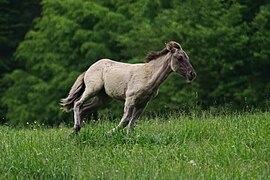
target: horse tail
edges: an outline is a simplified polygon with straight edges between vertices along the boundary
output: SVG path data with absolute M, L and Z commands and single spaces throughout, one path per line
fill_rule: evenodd
M 80 98 L 83 93 L 85 89 L 84 77 L 85 73 L 85 72 L 80 75 L 79 76 L 76 80 L 71 89 L 69 92 L 69 93 L 68 97 L 61 99 L 60 104 L 62 107 L 60 108 L 67 112 L 72 110 L 74 105 L 74 102 Z

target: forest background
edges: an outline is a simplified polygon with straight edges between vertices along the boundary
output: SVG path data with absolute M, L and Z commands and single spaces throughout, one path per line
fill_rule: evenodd
M 71 121 L 72 115 L 64 113 L 60 110 L 59 103 L 60 99 L 66 96 L 77 76 L 88 68 L 93 63 L 102 58 L 109 58 L 119 61 L 133 63 L 144 62 L 144 58 L 149 51 L 156 51 L 164 48 L 164 43 L 173 40 L 180 43 L 189 56 L 198 76 L 192 84 L 186 84 L 185 79 L 175 75 L 170 76 L 160 89 L 159 96 L 150 103 L 146 111 L 167 112 L 175 110 L 182 110 L 191 111 L 195 109 L 208 109 L 222 107 L 242 110 L 253 108 L 264 110 L 269 109 L 270 97 L 270 1 L 264 0 L 170 0 L 104 0 L 100 1 L 84 0 L 29 0 L 25 1 L 13 0 L 0 0 L 0 122 L 15 125 L 25 125 L 26 123 L 37 122 L 48 125 L 55 125 Z M 122 112 L 121 103 L 111 103 L 110 108 L 99 112 L 116 116 Z

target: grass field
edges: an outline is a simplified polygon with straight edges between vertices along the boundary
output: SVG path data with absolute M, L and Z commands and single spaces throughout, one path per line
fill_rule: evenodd
M 16 129 L 4 126 L 0 127 L 0 179 L 165 179 L 270 179 L 270 113 L 259 112 L 225 115 L 212 115 L 208 113 L 201 115 L 172 115 L 166 119 L 157 117 L 150 119 L 141 119 L 134 133 L 127 136 L 124 131 L 110 135 L 105 133 L 118 123 L 102 121 L 85 125 L 79 135 L 75 137 L 69 136 L 71 129 L 64 127 L 47 129 L 34 124 L 30 129 Z

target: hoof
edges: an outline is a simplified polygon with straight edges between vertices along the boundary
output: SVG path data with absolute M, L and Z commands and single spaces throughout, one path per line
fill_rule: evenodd
M 109 131 L 105 134 L 110 135 L 111 135 L 115 133 L 117 130 L 118 129 L 114 128 L 113 129 Z
M 73 129 L 73 134 L 76 134 L 80 131 L 81 127 L 82 126 L 76 125 Z
M 111 130 L 107 132 L 106 131 L 106 135 L 110 136 L 113 135 L 114 132 Z
M 74 129 L 69 135 L 69 137 L 73 138 L 74 137 L 79 134 L 75 132 L 74 133 Z

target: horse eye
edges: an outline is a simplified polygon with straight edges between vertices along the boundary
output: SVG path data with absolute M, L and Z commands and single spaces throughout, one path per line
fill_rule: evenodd
M 181 60 L 184 58 L 181 56 L 180 56 L 176 59 Z

